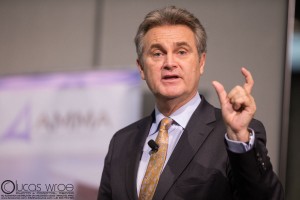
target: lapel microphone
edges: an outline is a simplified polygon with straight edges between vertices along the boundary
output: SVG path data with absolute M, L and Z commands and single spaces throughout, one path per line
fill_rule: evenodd
M 148 144 L 151 149 L 150 154 L 156 153 L 158 151 L 159 147 L 159 146 L 154 140 L 150 140 L 149 142 L 148 140 Z

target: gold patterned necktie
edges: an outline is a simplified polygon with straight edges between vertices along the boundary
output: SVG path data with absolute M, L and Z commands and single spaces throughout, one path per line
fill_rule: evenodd
M 158 144 L 159 148 L 157 152 L 152 154 L 149 161 L 145 175 L 143 179 L 139 195 L 139 200 L 151 200 L 153 196 L 157 186 L 159 178 L 163 168 L 167 153 L 168 145 L 168 128 L 170 127 L 172 120 L 171 118 L 165 118 L 161 120 L 161 122 L 158 135 L 156 139 L 156 143 Z

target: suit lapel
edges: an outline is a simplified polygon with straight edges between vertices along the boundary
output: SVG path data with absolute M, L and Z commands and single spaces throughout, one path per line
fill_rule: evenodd
M 142 120 L 137 126 L 136 133 L 134 133 L 134 138 L 130 139 L 131 143 L 127 145 L 130 147 L 133 147 L 128 150 L 128 158 L 126 168 L 126 186 L 128 194 L 130 198 L 130 199 L 134 200 L 138 199 L 137 192 L 136 183 L 137 173 L 139 165 L 140 159 L 141 158 L 144 144 L 149 132 L 153 119 L 153 115 Z
M 187 166 L 193 158 L 198 150 L 201 146 L 207 137 L 213 129 L 212 127 L 208 126 L 208 123 L 215 121 L 215 116 L 214 109 L 202 96 L 202 100 L 200 104 L 193 114 L 189 122 L 173 152 L 169 160 L 162 173 L 153 199 L 158 200 L 163 199 L 166 194 L 179 176 Z

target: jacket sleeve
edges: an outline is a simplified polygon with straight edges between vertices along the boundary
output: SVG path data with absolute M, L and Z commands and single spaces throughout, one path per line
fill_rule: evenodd
M 236 199 L 245 200 L 284 200 L 284 194 L 282 186 L 277 176 L 274 172 L 270 160 L 266 146 L 266 134 L 265 129 L 263 125 L 260 121 L 254 120 L 250 123 L 250 127 L 255 131 L 255 142 L 253 148 L 249 151 L 245 153 L 234 153 L 228 150 L 229 161 L 230 169 L 228 173 L 228 176 L 232 184 L 234 195 Z

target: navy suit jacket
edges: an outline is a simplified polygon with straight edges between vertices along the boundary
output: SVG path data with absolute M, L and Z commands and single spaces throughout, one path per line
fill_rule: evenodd
M 202 97 L 202 101 L 193 114 L 161 175 L 154 195 L 153 200 L 223 200 L 231 199 L 250 200 L 277 200 L 284 199 L 284 195 L 282 187 L 276 175 L 273 171 L 267 152 L 266 145 L 266 134 L 262 123 L 254 119 L 250 124 L 250 128 L 254 129 L 255 133 L 255 143 L 253 148 L 249 151 L 245 153 L 239 154 L 228 151 L 224 137 L 226 130 L 220 109 L 216 108 L 211 105 Z M 137 172 L 144 144 L 149 132 L 152 123 L 154 119 L 154 113 L 122 129 L 115 134 L 111 140 L 102 175 L 98 196 L 98 200 L 138 200 L 136 185 Z

